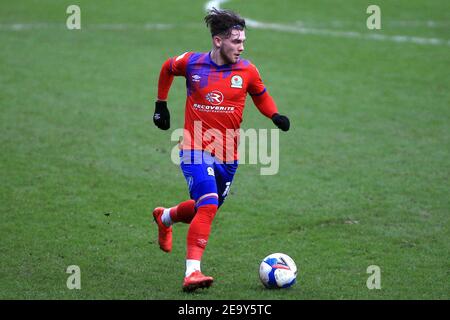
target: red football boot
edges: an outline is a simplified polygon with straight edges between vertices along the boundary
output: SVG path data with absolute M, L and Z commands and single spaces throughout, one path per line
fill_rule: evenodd
M 158 207 L 154 209 L 153 214 L 154 219 L 158 226 L 158 239 L 159 245 L 162 251 L 169 252 L 172 250 L 172 226 L 168 227 L 163 224 L 161 218 L 165 208 L 161 207 Z
M 191 292 L 199 288 L 208 288 L 212 285 L 213 281 L 213 278 L 208 276 L 203 275 L 200 271 L 194 271 L 188 276 L 184 278 L 183 287 L 183 291 L 190 292 Z

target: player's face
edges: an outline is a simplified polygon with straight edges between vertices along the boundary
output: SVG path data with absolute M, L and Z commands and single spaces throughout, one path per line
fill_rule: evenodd
M 239 30 L 233 29 L 231 33 L 230 37 L 222 40 L 220 48 L 220 54 L 225 63 L 230 64 L 236 63 L 244 50 L 244 43 L 246 39 L 244 30 Z

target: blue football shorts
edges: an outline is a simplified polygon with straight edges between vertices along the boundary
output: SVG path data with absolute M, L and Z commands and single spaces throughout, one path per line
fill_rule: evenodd
M 214 204 L 220 207 L 223 203 L 229 192 L 233 178 L 238 166 L 238 161 L 228 162 L 224 163 L 218 160 L 208 152 L 199 150 L 180 150 L 180 167 L 186 180 L 188 186 L 191 199 L 196 200 L 196 208 L 203 205 L 210 204 Z

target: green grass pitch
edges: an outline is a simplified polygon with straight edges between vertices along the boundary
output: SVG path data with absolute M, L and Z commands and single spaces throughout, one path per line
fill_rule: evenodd
M 260 176 L 260 165 L 240 165 L 228 199 L 216 216 L 201 270 L 217 279 L 212 288 L 191 294 L 182 293 L 187 225 L 174 226 L 174 251 L 167 255 L 158 249 L 156 226 L 150 219 L 153 206 L 170 206 L 189 198 L 181 170 L 169 160 L 173 146 L 169 133 L 157 129 L 152 122 L 157 80 L 163 60 L 187 51 L 208 51 L 212 43 L 203 21 L 205 1 L 105 1 L 16 0 L 0 2 L 0 218 L 0 299 L 291 299 L 449 299 L 450 291 L 449 177 L 450 173 L 450 1 L 380 0 L 382 30 L 368 30 L 366 25 L 368 1 L 305 1 L 234 0 L 221 4 L 253 20 L 303 28 L 304 32 L 248 28 L 244 57 L 256 64 L 280 111 L 291 118 L 291 131 L 280 134 L 280 170 L 276 176 Z M 272 252 L 283 252 L 291 256 L 299 266 L 298 284 L 287 290 L 266 290 L 257 279 L 260 260 Z M 185 90 L 183 78 L 176 78 L 169 96 L 173 130 L 183 126 Z M 242 128 L 273 129 L 271 121 L 260 115 L 248 98 Z M 77 3 L 81 9 L 81 30 L 66 29 L 67 7 Z M 66 268 L 72 264 L 81 268 L 81 290 L 68 290 Z M 366 285 L 369 265 L 379 265 L 381 272 L 381 289 L 369 290 Z M 420 39 L 438 39 L 423 44 Z

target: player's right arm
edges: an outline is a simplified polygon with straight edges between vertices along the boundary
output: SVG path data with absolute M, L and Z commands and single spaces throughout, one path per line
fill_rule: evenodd
M 157 100 L 155 103 L 155 110 L 153 118 L 155 125 L 159 128 L 163 130 L 168 130 L 170 127 L 170 115 L 169 111 L 167 107 L 167 100 L 168 96 L 173 80 L 174 76 L 185 76 L 188 60 L 192 52 L 187 52 L 177 57 L 170 58 L 163 63 L 160 73 L 158 83 L 158 91 Z

